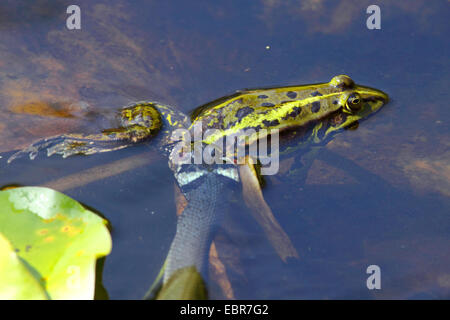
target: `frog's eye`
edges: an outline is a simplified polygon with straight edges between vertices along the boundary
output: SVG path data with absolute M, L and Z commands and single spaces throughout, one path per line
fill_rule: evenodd
M 357 93 L 353 93 L 349 95 L 346 102 L 345 107 L 347 110 L 352 112 L 356 111 L 360 109 L 362 105 L 362 100 L 359 94 Z

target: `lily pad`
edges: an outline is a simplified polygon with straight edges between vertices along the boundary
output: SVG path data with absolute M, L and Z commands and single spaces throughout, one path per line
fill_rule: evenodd
M 0 233 L 0 275 L 3 275 L 0 282 L 0 300 L 11 299 L 48 299 L 45 290 L 39 282 L 22 262 L 15 252 L 14 249 L 7 239 Z
M 0 191 L 0 232 L 8 241 L 19 261 L 36 280 L 39 285 L 44 289 L 47 296 L 52 299 L 93 299 L 95 287 L 95 273 L 96 259 L 106 255 L 111 251 L 111 238 L 106 226 L 107 221 L 82 206 L 82 205 L 65 195 L 51 189 L 39 187 L 24 187 Z M 40 294 L 18 297 L 10 290 L 12 275 L 9 267 L 5 267 L 0 275 L 0 297 L 6 298 L 35 299 L 41 298 Z M 0 248 L 0 263 L 17 263 L 9 261 L 4 257 L 12 255 L 7 244 L 2 244 Z M 22 277 L 16 276 L 14 282 L 18 289 L 30 283 L 27 275 Z

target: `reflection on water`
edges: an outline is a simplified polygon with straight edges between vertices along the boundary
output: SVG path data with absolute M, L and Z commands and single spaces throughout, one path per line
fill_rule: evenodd
M 327 145 L 309 170 L 304 185 L 296 175 L 300 155 L 282 160 L 281 174 L 267 179 L 264 196 L 300 254 L 301 259 L 282 263 L 261 230 L 241 206 L 230 214 L 216 240 L 217 250 L 231 288 L 211 281 L 211 297 L 265 298 L 449 298 L 450 294 L 447 251 L 449 246 L 449 126 L 450 111 L 442 102 L 448 95 L 449 55 L 447 1 L 384 1 L 381 7 L 382 29 L 370 31 L 365 27 L 366 9 L 371 1 L 257 1 L 246 4 L 236 1 L 205 3 L 174 1 L 166 4 L 143 1 L 78 1 L 82 14 L 82 30 L 65 30 L 67 1 L 6 1 L 0 5 L 0 152 L 10 152 L 42 137 L 100 125 L 87 119 L 89 113 L 110 112 L 132 101 L 146 99 L 158 100 L 186 111 L 241 88 L 298 84 L 327 81 L 336 74 L 348 73 L 357 82 L 377 87 L 389 93 L 393 100 L 381 112 L 364 123 L 355 131 L 345 132 Z M 112 255 L 106 259 L 104 281 L 111 298 L 141 298 L 159 270 L 175 228 L 173 178 L 164 158 L 160 157 L 147 165 L 68 191 L 69 195 L 104 213 L 112 222 L 114 246 Z M 22 160 L 7 167 L 2 161 L 1 184 L 40 184 L 149 150 L 146 145 L 109 154 L 65 159 L 41 158 L 33 162 Z M 365 285 L 367 265 L 379 264 L 382 274 L 382 291 L 368 291 Z

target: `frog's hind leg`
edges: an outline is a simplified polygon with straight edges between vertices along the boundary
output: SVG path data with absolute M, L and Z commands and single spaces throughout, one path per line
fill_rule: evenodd
M 10 163 L 16 159 L 28 154 L 31 160 L 35 159 L 39 152 L 43 150 L 47 150 L 47 157 L 51 156 L 55 154 L 59 154 L 64 158 L 77 154 L 88 155 L 103 152 L 118 150 L 126 147 L 131 144 L 123 141 L 119 144 L 118 141 L 107 141 L 100 139 L 99 140 L 91 139 L 96 135 L 92 135 L 88 138 L 81 135 L 72 134 L 70 135 L 63 135 L 46 138 L 38 141 L 12 155 L 7 162 Z M 104 136 L 100 135 L 98 136 L 102 137 Z
M 65 158 L 77 154 L 85 155 L 89 155 L 97 153 L 114 151 L 122 149 L 134 144 L 130 141 L 117 139 L 117 140 L 105 138 L 105 135 L 101 134 L 97 135 L 90 135 L 89 138 L 86 138 L 81 135 L 79 136 L 75 135 L 65 136 L 64 140 L 47 148 L 47 156 L 50 156 L 54 154 L 58 154 Z

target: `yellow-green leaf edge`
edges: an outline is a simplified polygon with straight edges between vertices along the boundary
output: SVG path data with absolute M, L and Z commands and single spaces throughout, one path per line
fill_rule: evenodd
M 94 213 L 86 209 L 76 201 L 65 195 L 52 189 L 41 187 L 21 187 L 0 192 L 0 232 L 8 241 L 19 261 L 38 282 L 45 291 L 47 298 L 54 299 L 93 299 L 95 286 L 95 267 L 97 259 L 110 253 L 112 245 L 110 234 L 106 227 L 107 221 Z M 8 275 L 0 274 L 0 294 L 1 298 L 7 298 L 6 285 L 2 279 L 7 279 Z M 10 299 L 41 299 L 42 295 L 17 297 L 13 295 Z M 26 278 L 23 282 L 16 280 L 18 286 L 24 285 Z M 8 249 L 4 249 L 0 256 L 7 254 Z M 5 244 L 1 248 L 8 248 Z

